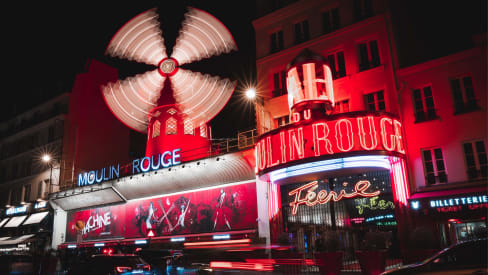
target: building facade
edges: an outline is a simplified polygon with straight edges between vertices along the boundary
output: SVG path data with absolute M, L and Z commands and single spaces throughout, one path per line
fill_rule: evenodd
M 474 236 L 476 230 L 486 230 L 486 124 L 486 43 L 482 43 L 473 49 L 405 68 L 399 68 L 395 32 L 386 1 L 261 1 L 257 3 L 259 16 L 253 23 L 256 33 L 257 95 L 256 110 L 258 137 L 257 151 L 258 179 L 270 185 L 268 197 L 274 197 L 270 205 L 271 233 L 275 238 L 282 232 L 289 234 L 301 252 L 311 251 L 318 236 L 330 230 L 339 232 L 345 252 L 359 249 L 365 232 L 370 231 L 388 232 L 392 241 L 397 238 L 405 249 L 417 228 L 426 228 L 442 246 Z M 321 56 L 331 70 L 334 108 L 323 109 L 322 116 L 307 115 L 294 113 L 292 106 L 294 78 L 293 62 L 301 57 L 304 51 L 311 51 Z M 378 118 L 385 114 L 398 121 L 397 141 L 401 141 L 404 151 L 391 155 L 392 148 L 380 148 L 368 146 L 344 148 L 344 144 L 361 143 L 368 131 L 355 126 L 358 120 L 365 121 L 367 117 Z M 342 200 L 326 199 L 314 199 L 314 195 L 353 191 L 340 186 L 341 182 L 349 184 L 366 180 L 372 183 L 369 192 L 383 191 L 379 197 Z M 318 77 L 308 84 L 304 75 L 310 71 L 304 64 L 303 73 L 298 69 L 304 92 L 316 83 L 327 83 L 327 78 Z M 371 156 L 388 155 L 390 167 L 372 169 Z M 349 157 L 369 157 L 368 161 L 356 164 L 346 164 Z M 385 135 L 377 133 L 378 143 L 385 142 Z M 393 155 L 399 159 L 401 168 L 397 171 Z M 382 128 L 381 123 L 375 128 L 369 128 L 369 134 Z M 325 121 L 328 131 L 318 131 Z M 350 143 L 344 143 L 343 133 L 347 133 Z M 340 128 L 351 121 L 351 130 Z M 324 150 L 316 152 L 321 145 Z M 312 199 L 307 201 L 309 193 Z

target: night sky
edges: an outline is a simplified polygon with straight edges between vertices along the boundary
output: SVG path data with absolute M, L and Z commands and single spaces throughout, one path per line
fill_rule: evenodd
M 164 36 L 169 48 L 176 37 L 186 6 L 193 6 L 211 13 L 226 25 L 235 38 L 239 51 L 201 62 L 190 68 L 199 71 L 239 80 L 238 86 L 231 101 L 212 122 L 214 137 L 235 137 L 238 130 L 252 129 L 254 122 L 254 116 L 250 107 L 241 100 L 242 86 L 251 79 L 254 73 L 255 48 L 254 33 L 251 21 L 255 16 L 254 1 L 173 1 L 180 4 L 169 4 L 169 1 L 103 1 L 39 1 L 31 3 L 20 1 L 2 6 L 2 41 L 3 55 L 1 115 L 4 119 L 62 92 L 69 92 L 76 74 L 82 71 L 88 58 L 93 58 L 119 69 L 122 78 L 146 71 L 147 67 L 121 60 L 104 56 L 105 48 L 116 31 L 126 22 L 138 14 L 151 8 L 158 7 Z M 463 1 L 427 1 L 413 0 L 405 1 L 389 0 L 392 10 L 392 20 L 395 26 L 400 65 L 405 66 L 458 51 L 472 46 L 471 37 L 473 33 L 486 32 L 486 1 L 479 0 Z

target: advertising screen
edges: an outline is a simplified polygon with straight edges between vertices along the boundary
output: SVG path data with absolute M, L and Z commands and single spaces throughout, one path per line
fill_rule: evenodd
M 255 182 L 243 184 L 226 186 L 215 188 L 147 199 L 130 201 L 124 204 L 70 212 L 68 216 L 66 235 L 66 242 L 96 240 L 122 237 L 129 238 L 146 237 L 148 230 L 152 230 L 156 236 L 163 236 L 249 229 L 256 227 L 257 212 L 256 191 Z

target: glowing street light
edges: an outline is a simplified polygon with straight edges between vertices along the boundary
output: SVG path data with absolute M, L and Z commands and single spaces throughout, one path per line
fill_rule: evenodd
M 252 100 L 253 99 L 256 97 L 256 90 L 253 88 L 248 88 L 245 92 L 245 94 L 247 98 Z
M 51 160 L 51 156 L 47 154 L 44 154 L 42 157 L 42 161 L 49 164 Z

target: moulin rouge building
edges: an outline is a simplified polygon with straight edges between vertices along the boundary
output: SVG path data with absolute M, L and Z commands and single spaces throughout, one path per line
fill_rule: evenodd
M 253 23 L 256 33 L 256 57 L 259 100 L 256 104 L 257 128 L 260 135 L 256 145 L 256 166 L 258 182 L 267 182 L 271 233 L 286 231 L 301 251 L 310 251 L 318 234 L 332 229 L 341 235 L 342 248 L 357 250 L 365 231 L 389 232 L 407 248 L 413 230 L 423 227 L 443 246 L 475 236 L 475 230 L 486 229 L 487 180 L 486 40 L 481 39 L 475 48 L 405 68 L 399 69 L 390 12 L 383 1 L 285 1 L 279 5 L 264 1 L 258 4 L 258 17 Z

